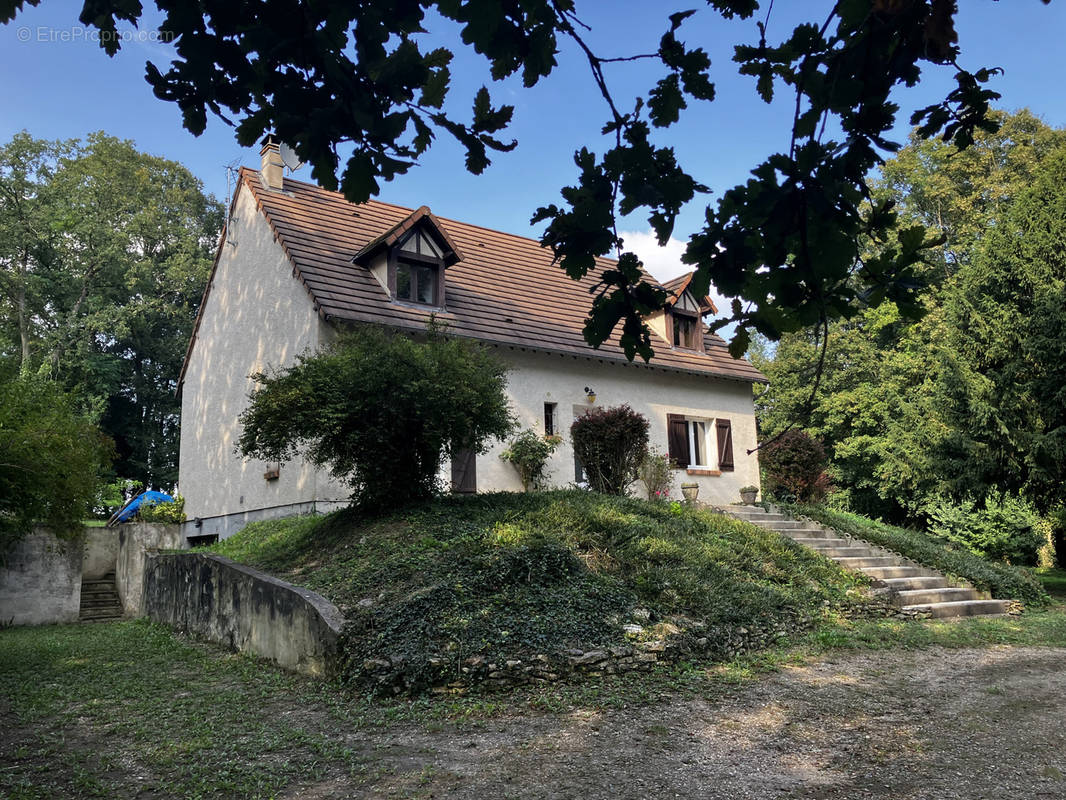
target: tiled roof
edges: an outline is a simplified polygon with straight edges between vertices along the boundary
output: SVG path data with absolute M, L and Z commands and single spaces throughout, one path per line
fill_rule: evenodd
M 373 257 L 383 249 L 392 248 L 407 232 L 411 230 L 423 219 L 427 220 L 442 238 L 445 245 L 445 254 L 444 263 L 446 267 L 462 259 L 462 254 L 458 247 L 451 239 L 427 206 L 421 206 L 387 231 L 367 243 L 353 257 L 353 261 L 360 264 L 368 264 Z
M 591 305 L 596 278 L 592 273 L 580 281 L 571 280 L 552 260 L 552 254 L 535 240 L 448 219 L 431 217 L 463 259 L 446 268 L 445 310 L 435 312 L 453 334 L 517 347 L 624 362 L 626 357 L 615 339 L 594 350 L 583 340 L 582 329 Z M 353 263 L 353 258 L 382 237 L 395 236 L 397 227 L 414 216 L 430 216 L 428 209 L 416 211 L 376 201 L 353 205 L 340 194 L 306 183 L 285 178 L 282 192 L 266 189 L 255 170 L 242 168 L 241 181 L 249 187 L 318 310 L 327 319 L 380 323 L 403 328 L 423 328 L 433 310 L 392 301 L 366 266 Z M 747 381 L 766 381 L 746 360 L 732 359 L 722 338 L 707 333 L 707 353 L 675 350 L 665 341 L 657 342 L 650 366 Z M 604 268 L 615 263 L 608 259 L 599 259 Z
M 684 274 L 662 284 L 663 288 L 668 292 L 670 296 L 667 301 L 667 305 L 673 305 L 678 301 L 691 282 L 694 273 L 690 271 Z M 708 296 L 696 299 L 704 311 L 708 310 L 712 313 L 717 313 L 718 310 L 712 299 Z

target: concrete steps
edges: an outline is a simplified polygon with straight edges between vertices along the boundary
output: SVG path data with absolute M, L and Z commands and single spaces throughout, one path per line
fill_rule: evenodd
M 949 585 L 946 578 L 939 576 L 930 576 L 926 577 L 913 577 L 883 578 L 882 581 L 891 588 L 901 591 L 913 589 L 928 589 L 947 588 Z
M 1006 601 L 991 599 L 981 599 L 950 602 L 923 604 L 904 606 L 902 610 L 911 610 L 928 612 L 932 618 L 946 618 L 991 615 L 1001 615 L 1006 613 L 1008 604 Z
M 82 580 L 79 620 L 87 622 L 100 622 L 118 620 L 123 618 L 123 608 L 115 586 L 115 577 L 112 573 L 99 580 Z
M 967 585 L 953 585 L 941 574 L 880 547 L 805 520 L 797 520 L 778 512 L 770 512 L 758 507 L 730 507 L 718 509 L 725 513 L 780 534 L 839 563 L 844 568 L 866 574 L 890 590 L 893 603 L 905 611 L 920 612 L 933 618 L 948 618 L 1007 613 L 1008 601 L 982 598 L 977 590 Z

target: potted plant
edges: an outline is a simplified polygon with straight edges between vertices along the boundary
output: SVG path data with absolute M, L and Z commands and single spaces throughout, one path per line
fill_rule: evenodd
M 699 485 L 695 483 L 684 483 L 680 486 L 684 499 L 687 504 L 694 504 L 698 495 L 699 489 Z
M 755 503 L 758 492 L 758 487 L 750 485 L 748 486 L 741 487 L 739 491 L 743 502 L 746 505 L 754 505 Z

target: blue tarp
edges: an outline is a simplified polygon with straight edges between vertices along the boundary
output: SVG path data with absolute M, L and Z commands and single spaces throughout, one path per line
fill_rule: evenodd
M 131 520 L 138 512 L 142 505 L 149 506 L 167 502 L 173 502 L 174 498 L 165 493 L 154 491 L 146 491 L 129 501 L 108 520 L 108 527 Z

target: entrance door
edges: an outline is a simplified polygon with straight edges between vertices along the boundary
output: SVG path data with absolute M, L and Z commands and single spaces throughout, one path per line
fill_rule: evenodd
M 475 451 L 469 449 L 454 452 L 451 461 L 451 472 L 452 492 L 457 493 L 476 493 L 476 455 Z

